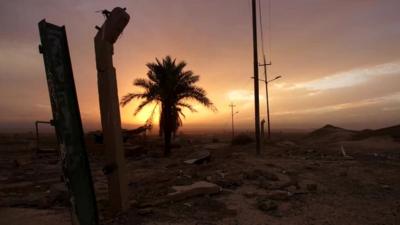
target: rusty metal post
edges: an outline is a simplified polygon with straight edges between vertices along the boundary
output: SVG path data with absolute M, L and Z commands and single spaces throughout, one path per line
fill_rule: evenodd
M 130 17 L 123 8 L 117 7 L 110 12 L 104 10 L 103 12 L 107 19 L 101 27 L 97 27 L 98 31 L 94 39 L 96 59 L 96 63 L 98 74 L 98 88 L 100 107 L 101 119 L 107 164 L 106 163 L 109 191 L 109 199 L 112 208 L 117 211 L 124 211 L 127 207 L 127 191 L 126 168 L 124 156 L 124 152 L 122 139 L 121 124 L 117 86 L 116 74 L 112 59 L 113 51 L 113 45 L 116 41 L 129 21 Z
M 62 160 L 64 177 L 66 185 L 69 191 L 70 202 L 72 207 L 72 221 L 74 225 L 98 225 L 98 218 L 96 201 L 90 168 L 85 145 L 82 124 L 74 81 L 71 62 L 66 34 L 65 28 L 48 23 L 44 20 L 39 22 L 39 28 L 41 43 L 39 50 L 43 55 L 48 88 L 49 92 L 54 124 Z

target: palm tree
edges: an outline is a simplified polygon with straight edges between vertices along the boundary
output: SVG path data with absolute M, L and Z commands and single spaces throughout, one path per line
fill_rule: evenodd
M 148 68 L 147 75 L 148 79 L 136 79 L 133 84 L 144 89 L 143 93 L 129 93 L 123 97 L 120 103 L 123 106 L 127 105 L 132 99 L 141 99 L 143 100 L 138 106 L 134 114 L 135 115 L 143 109 L 147 104 L 155 103 L 161 107 L 159 124 L 160 128 L 160 135 L 164 135 L 164 153 L 166 156 L 170 154 L 171 148 L 171 141 L 172 135 L 175 135 L 178 129 L 182 124 L 182 120 L 181 116 L 185 117 L 182 110 L 186 108 L 193 112 L 197 112 L 188 101 L 194 100 L 215 111 L 216 109 L 211 101 L 206 96 L 205 90 L 200 87 L 193 85 L 199 80 L 199 76 L 188 70 L 184 70 L 186 63 L 183 61 L 176 63 L 176 59 L 172 59 L 170 56 L 166 56 L 161 62 L 156 57 L 156 62 L 145 64 Z

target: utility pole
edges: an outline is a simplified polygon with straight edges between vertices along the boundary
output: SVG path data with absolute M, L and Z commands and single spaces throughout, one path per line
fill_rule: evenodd
M 232 141 L 234 137 L 234 114 L 237 114 L 235 113 L 234 112 L 234 107 L 237 107 L 232 103 L 228 106 L 231 107 L 231 111 L 232 125 Z
M 98 73 L 98 88 L 102 128 L 103 132 L 106 160 L 107 158 L 107 163 L 103 170 L 108 179 L 109 193 L 109 201 L 114 211 L 124 211 L 128 206 L 128 187 L 126 177 L 126 169 L 122 137 L 121 124 L 117 86 L 116 73 L 113 63 L 112 57 L 114 52 L 113 46 L 129 21 L 130 17 L 123 8 L 117 7 L 110 12 L 104 9 L 103 13 L 107 18 L 101 27 L 96 27 L 98 31 L 94 39 L 96 59 L 96 65 Z
M 259 83 L 258 68 L 258 62 L 257 41 L 257 29 L 256 8 L 256 0 L 252 0 L 252 15 L 253 37 L 253 56 L 254 80 L 254 84 L 255 106 L 255 126 L 256 146 L 256 150 L 257 154 L 260 154 L 260 125 L 259 104 L 259 86 L 258 81 Z
M 267 64 L 266 62 L 265 53 L 263 56 L 263 64 L 258 65 L 264 67 L 264 78 L 266 93 L 266 101 L 267 115 L 267 119 L 268 135 L 268 139 L 272 138 L 271 137 L 270 130 L 270 121 L 269 104 L 269 94 L 268 87 L 267 70 L 267 66 L 270 66 L 271 64 L 271 62 Z

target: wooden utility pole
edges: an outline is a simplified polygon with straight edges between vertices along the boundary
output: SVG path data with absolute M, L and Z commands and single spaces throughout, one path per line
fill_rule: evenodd
M 234 137 L 234 113 L 235 115 L 234 111 L 234 107 L 237 107 L 232 103 L 228 106 L 231 107 L 231 111 L 232 125 L 232 141 Z
M 257 29 L 256 8 L 256 0 L 252 0 L 252 15 L 253 37 L 253 61 L 254 75 L 254 83 L 255 115 L 255 126 L 256 146 L 256 150 L 257 154 L 260 154 L 260 125 L 259 104 L 259 83 L 258 66 L 257 37 Z
M 109 200 L 112 208 L 116 211 L 122 211 L 127 209 L 127 205 L 128 196 L 127 191 L 126 168 L 124 156 L 124 152 L 122 138 L 120 113 L 119 108 L 119 101 L 117 87 L 116 72 L 112 62 L 113 49 L 113 45 L 116 41 L 129 21 L 130 17 L 123 8 L 117 7 L 110 12 L 104 9 L 102 13 L 106 16 L 106 20 L 101 27 L 96 27 L 98 31 L 94 39 L 95 45 L 96 63 L 98 74 L 98 87 L 100 107 L 101 119 L 107 164 L 103 169 L 108 178 L 109 196 Z

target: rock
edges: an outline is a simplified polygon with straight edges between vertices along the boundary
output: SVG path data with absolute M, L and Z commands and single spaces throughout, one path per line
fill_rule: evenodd
M 31 163 L 31 159 L 27 158 L 18 158 L 20 159 L 15 159 L 14 162 L 14 166 L 17 168 L 27 165 Z
M 221 187 L 215 184 L 204 181 L 198 181 L 200 182 L 196 182 L 191 185 L 181 186 L 173 186 L 172 188 L 176 192 L 170 193 L 168 194 L 167 199 L 171 201 L 178 201 L 186 199 L 192 197 L 202 195 L 207 195 L 216 194 L 220 192 L 221 191 Z
M 262 198 L 258 198 L 260 199 L 257 199 L 257 207 L 261 210 L 267 212 L 275 210 L 278 208 L 278 204 L 274 201 L 269 199 Z
M 198 151 L 190 155 L 187 160 L 184 161 L 184 163 L 191 164 L 201 164 L 205 162 L 210 162 L 211 158 L 211 155 L 209 151 L 205 150 L 200 150 L 202 151 Z
M 251 191 L 246 191 L 248 192 L 244 192 L 243 195 L 244 196 L 247 198 L 252 198 L 258 195 L 256 194 L 258 193 Z
M 230 174 L 226 175 L 224 174 L 221 179 L 217 180 L 216 183 L 217 184 L 223 188 L 234 189 L 235 189 L 243 184 L 243 180 L 241 175 L 239 174 Z
M 154 213 L 152 212 L 154 212 L 152 208 L 142 208 L 144 209 L 139 209 L 137 212 L 138 214 L 143 216 L 145 215 L 149 215 Z
M 304 180 L 300 182 L 299 185 L 302 190 L 305 190 L 309 192 L 316 192 L 318 189 L 318 184 L 313 181 L 309 180 Z
M 265 197 L 269 199 L 276 200 L 288 200 L 291 195 L 292 194 L 287 191 L 279 190 L 273 190 L 275 191 L 271 191 L 266 194 Z

